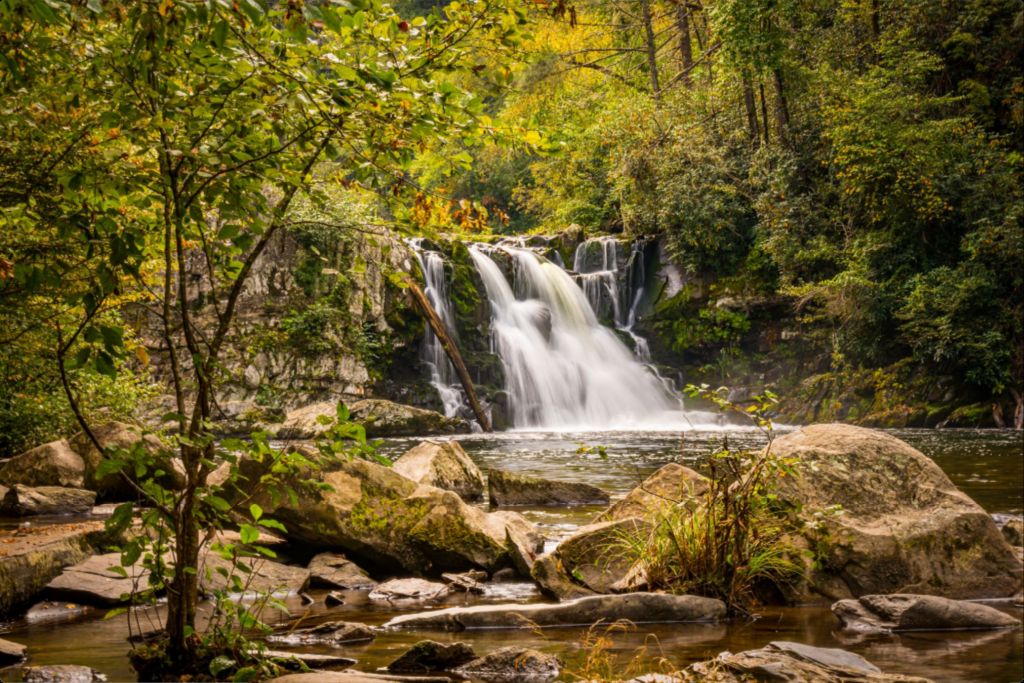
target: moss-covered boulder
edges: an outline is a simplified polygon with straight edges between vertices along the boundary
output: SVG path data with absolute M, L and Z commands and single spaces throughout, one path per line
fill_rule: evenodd
M 594 486 L 579 482 L 568 482 L 551 480 L 495 469 L 488 469 L 488 490 L 490 504 L 497 507 L 514 506 L 558 506 L 608 503 L 610 497 L 608 493 Z
M 957 488 L 932 460 L 899 439 L 878 431 L 841 424 L 826 424 L 807 426 L 774 441 L 775 455 L 794 459 L 799 476 L 780 479 L 779 499 L 794 506 L 800 518 L 808 523 L 805 532 L 815 560 L 807 569 L 805 582 L 792 588 L 789 598 L 802 601 L 819 595 L 835 600 L 871 594 L 912 593 L 935 595 L 959 599 L 1013 596 L 1021 587 L 1022 564 L 988 513 Z M 815 515 L 837 504 L 841 511 L 819 518 Z
M 481 498 L 484 487 L 483 474 L 457 441 L 424 441 L 407 451 L 393 463 L 393 470 L 416 482 L 455 492 L 465 500 L 473 501 Z

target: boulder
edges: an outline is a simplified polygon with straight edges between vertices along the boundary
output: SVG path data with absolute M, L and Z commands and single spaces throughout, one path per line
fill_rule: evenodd
M 534 564 L 532 576 L 544 594 L 561 599 L 576 597 L 583 594 L 615 592 L 630 573 L 633 563 L 629 551 L 649 533 L 652 523 L 636 518 L 626 518 L 581 527 L 576 533 L 561 542 L 544 562 Z
M 869 595 L 854 599 L 841 600 L 832 605 L 832 611 L 840 619 L 842 629 L 863 632 L 878 632 L 940 630 L 992 629 L 1019 627 L 1021 622 L 1012 616 L 992 607 L 974 602 L 955 600 L 929 595 Z
M 158 469 L 164 472 L 160 484 L 176 490 L 184 485 L 184 475 L 180 465 L 155 435 L 145 433 L 136 426 L 116 421 L 112 421 L 92 428 L 92 432 L 103 449 L 114 448 L 129 448 L 140 442 L 145 453 L 153 459 L 151 469 Z M 85 487 L 97 492 L 99 501 L 134 500 L 138 495 L 136 488 L 123 476 L 116 472 L 100 476 L 98 470 L 105 457 L 83 430 L 68 440 L 71 448 L 80 455 L 85 464 Z
M 26 646 L 21 644 L 10 641 L 0 638 L 0 667 L 5 667 L 20 663 L 26 658 Z
M 0 540 L 3 544 L 0 556 L 0 617 L 9 617 L 21 609 L 29 606 L 52 579 L 56 577 L 67 567 L 83 561 L 92 554 L 94 548 L 104 542 L 106 534 L 102 520 L 71 524 L 58 524 L 14 530 L 0 530 Z
M 94 556 L 67 568 L 46 585 L 45 594 L 47 599 L 106 607 L 120 605 L 128 602 L 133 591 L 147 588 L 148 571 L 138 565 L 125 568 L 127 576 L 123 576 L 110 568 L 120 566 L 120 553 L 115 553 Z
M 787 641 L 774 641 L 764 648 L 736 653 L 724 652 L 712 660 L 695 663 L 684 670 L 678 680 L 685 681 L 714 681 L 718 683 L 740 683 L 753 680 L 762 681 L 784 681 L 794 683 L 931 683 L 928 679 L 896 674 L 885 674 L 877 667 L 858 655 L 841 649 L 816 647 Z
M 352 670 L 342 671 L 320 671 L 304 673 L 291 674 L 270 679 L 270 683 L 400 683 L 404 682 L 415 683 L 451 683 L 451 678 L 446 675 L 434 676 L 412 675 L 404 676 L 393 673 L 383 674 L 369 673 Z
M 76 665 L 50 665 L 46 666 L 25 667 L 23 681 L 27 683 L 98 683 L 108 680 L 105 675 L 89 667 Z
M 249 570 L 235 567 L 231 560 L 226 559 L 208 548 L 204 548 L 200 555 L 199 568 L 199 589 L 202 594 L 210 596 L 216 591 L 237 592 L 238 588 L 228 577 L 234 575 L 238 577 L 245 592 L 284 592 L 293 594 L 301 592 L 308 587 L 311 572 L 306 568 L 290 566 L 261 557 L 253 558 L 249 557 L 239 558 L 238 563 Z
M 356 660 L 348 657 L 324 654 L 271 650 L 266 650 L 261 654 L 266 658 L 274 660 L 277 664 L 286 669 L 294 670 L 321 669 L 334 669 L 349 666 L 356 663 Z
M 423 640 L 418 642 L 386 667 L 388 671 L 407 673 L 425 673 L 450 670 L 474 660 L 477 656 L 471 645 L 462 642 L 442 643 L 431 640 Z
M 487 579 L 487 572 L 479 571 L 472 571 L 458 574 L 450 573 L 443 573 L 441 578 L 452 591 L 477 594 L 483 594 L 486 590 L 481 582 Z
M 352 622 L 336 621 L 328 621 L 309 628 L 296 629 L 285 632 L 273 634 L 267 637 L 268 642 L 290 646 L 324 645 L 331 646 L 338 646 L 352 643 L 372 641 L 376 637 L 372 629 L 364 624 Z
M 718 600 L 696 596 L 653 593 L 630 593 L 628 594 L 593 596 L 555 604 L 536 603 L 532 604 L 509 603 L 450 608 L 396 616 L 382 626 L 386 629 L 460 631 L 466 629 L 530 629 L 539 627 L 588 626 L 600 620 L 609 623 L 627 619 L 635 624 L 660 623 L 716 622 L 726 616 L 725 604 Z
M 599 522 L 624 519 L 635 517 L 649 519 L 655 517 L 668 506 L 698 498 L 706 492 L 709 480 L 698 472 L 676 463 L 669 463 L 658 470 L 633 489 L 623 498 L 614 503 L 594 520 Z
M 1011 546 L 1019 547 L 1024 545 L 1024 519 L 1017 517 L 1008 519 L 1002 526 L 1001 531 L 1004 537 Z
M 553 553 L 546 553 L 539 556 L 533 564 L 529 576 L 534 580 L 542 594 L 560 600 L 572 600 L 577 598 L 593 596 L 595 592 L 573 581 L 557 556 Z
M 60 486 L 82 488 L 86 481 L 86 469 L 84 460 L 64 439 L 41 445 L 5 461 L 0 466 L 0 481 L 9 486 L 20 484 L 27 486 Z
M 372 600 L 405 601 L 420 601 L 440 599 L 451 593 L 451 589 L 448 585 L 417 578 L 405 578 L 403 579 L 394 579 L 377 585 L 370 593 L 368 597 Z
M 308 566 L 311 588 L 336 588 L 349 590 L 370 589 L 378 584 L 371 578 L 357 565 L 343 555 L 335 553 L 320 553 L 312 558 Z
M 95 503 L 96 493 L 89 490 L 56 486 L 46 486 L 32 487 L 16 484 L 7 490 L 0 502 L 0 514 L 14 516 L 76 514 L 89 513 Z
M 472 501 L 481 499 L 484 488 L 483 474 L 458 442 L 450 441 L 424 441 L 406 452 L 393 463 L 393 470 L 416 482 L 455 492 L 465 500 Z
M 808 560 L 805 583 L 791 588 L 788 598 L 798 602 L 819 595 L 835 600 L 872 594 L 921 593 L 957 598 L 1008 597 L 1020 588 L 1022 565 L 992 519 L 985 511 L 957 488 L 933 461 L 897 438 L 878 431 L 841 424 L 811 425 L 776 439 L 773 448 L 775 455 L 795 460 L 797 476 L 780 479 L 778 499 L 793 506 L 802 519 L 810 523 L 805 534 L 816 555 L 813 568 Z M 820 522 L 813 515 L 837 504 L 842 506 L 841 514 L 826 515 Z
M 322 471 L 315 476 L 331 490 L 304 490 L 297 500 L 261 494 L 257 501 L 268 514 L 286 525 L 290 541 L 318 549 L 343 552 L 362 566 L 375 570 L 395 572 L 398 568 L 414 574 L 438 575 L 443 572 L 481 568 L 489 571 L 511 564 L 507 542 L 507 523 L 465 503 L 454 493 L 415 483 L 389 468 L 359 459 L 337 462 L 333 471 Z M 242 473 L 251 480 L 259 479 L 262 464 L 245 461 Z
M 400 436 L 424 436 L 469 432 L 468 424 L 463 419 L 447 417 L 434 411 L 403 405 L 380 399 L 363 399 L 349 406 L 350 420 L 362 424 L 369 438 Z M 337 413 L 337 404 L 333 402 L 320 402 L 297 408 L 287 413 L 283 422 L 276 429 L 276 436 L 281 439 L 315 439 L 329 428 L 320 422 L 320 417 L 325 416 L 333 419 Z
M 526 648 L 515 646 L 506 646 L 471 661 L 455 669 L 455 673 L 487 681 L 501 681 L 518 682 L 541 681 L 553 679 L 559 675 L 561 668 L 561 662 L 553 655 Z
M 496 469 L 488 469 L 488 490 L 490 505 L 497 507 L 520 506 L 558 506 L 607 503 L 610 498 L 608 493 L 589 484 L 558 481 L 523 475 Z
M 511 560 L 512 567 L 524 578 L 530 578 L 533 565 L 537 556 L 543 551 L 545 539 L 534 524 L 518 513 L 509 511 L 496 511 L 485 516 L 492 535 L 505 535 L 505 544 Z

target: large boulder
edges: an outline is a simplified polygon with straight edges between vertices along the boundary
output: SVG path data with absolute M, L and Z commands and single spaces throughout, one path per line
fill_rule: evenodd
M 650 522 L 635 518 L 627 518 L 582 527 L 574 534 L 560 543 L 552 554 L 560 576 L 553 582 L 549 566 L 539 570 L 535 567 L 535 578 L 543 592 L 561 598 L 567 597 L 565 593 L 565 582 L 574 583 L 596 593 L 612 592 L 613 586 L 624 579 L 633 565 L 635 545 L 650 532 Z
M 431 640 L 424 640 L 418 642 L 386 667 L 388 671 L 410 673 L 425 673 L 450 670 L 474 660 L 477 656 L 471 645 L 462 642 L 442 643 Z
M 144 590 L 148 584 L 148 571 L 139 565 L 125 568 L 125 573 L 121 574 L 113 569 L 120 566 L 120 553 L 115 553 L 94 556 L 67 568 L 47 584 L 45 594 L 49 600 L 62 601 L 106 607 L 120 605 L 128 602 L 132 593 L 138 590 Z
M 814 568 L 808 565 L 805 584 L 793 587 L 789 598 L 804 601 L 818 595 L 835 600 L 871 594 L 917 593 L 959 598 L 1008 597 L 1020 589 L 1022 565 L 989 514 L 958 489 L 932 460 L 900 440 L 878 431 L 840 424 L 825 424 L 806 427 L 775 440 L 773 451 L 777 456 L 795 460 L 798 476 L 780 479 L 778 498 L 793 505 L 803 520 L 809 523 L 805 533 L 815 554 Z M 841 514 L 827 514 L 820 522 L 814 515 L 834 505 L 841 505 Z
M 341 554 L 333 553 L 320 553 L 312 558 L 308 566 L 310 574 L 310 587 L 314 588 L 369 589 L 377 585 L 376 581 L 369 577 L 364 570 Z
M 85 560 L 107 538 L 102 521 L 91 521 L 82 523 L 49 525 L 14 531 L 0 530 L 0 539 L 3 543 L 0 555 L 0 617 L 8 617 L 29 606 L 50 581 L 60 574 L 64 568 Z
M 528 682 L 535 683 L 557 677 L 561 669 L 561 662 L 553 655 L 518 646 L 506 646 L 464 664 L 453 671 L 465 676 L 495 683 L 499 682 L 518 683 Z
M 551 480 L 519 474 L 497 469 L 489 469 L 487 474 L 490 505 L 498 507 L 517 506 L 558 506 L 608 503 L 609 493 L 589 484 Z
M 623 498 L 617 501 L 597 517 L 597 522 L 626 519 L 632 517 L 651 519 L 656 517 L 667 508 L 679 503 L 695 500 L 705 493 L 708 487 L 709 480 L 698 472 L 676 463 L 668 463 L 648 477 Z
M 86 481 L 86 468 L 83 458 L 64 439 L 41 445 L 3 462 L 0 466 L 0 480 L 7 486 L 18 484 L 29 486 L 61 486 L 82 488 Z
M 290 629 L 286 631 L 269 635 L 267 639 L 271 643 L 295 646 L 323 645 L 335 647 L 355 643 L 363 643 L 371 641 L 376 637 L 372 629 L 365 624 L 353 622 L 335 621 L 328 621 L 311 627 L 296 629 Z
M 145 433 L 138 427 L 118 421 L 111 421 L 92 428 L 92 432 L 102 449 L 117 448 L 129 449 L 141 442 L 143 452 L 153 460 L 152 468 L 162 470 L 161 484 L 168 488 L 177 489 L 184 485 L 184 474 L 180 464 L 154 435 Z M 85 488 L 96 491 L 100 501 L 128 500 L 137 498 L 138 492 L 132 484 L 135 475 L 131 472 L 127 477 L 118 471 L 101 475 L 98 471 L 105 455 L 96 447 L 89 435 L 82 431 L 69 439 L 70 447 L 81 456 L 85 464 Z
M 457 441 L 424 441 L 406 452 L 393 463 L 393 470 L 416 482 L 455 492 L 468 502 L 482 498 L 484 487 L 483 474 Z
M 83 489 L 52 486 L 29 487 L 15 483 L 0 499 L 0 514 L 15 516 L 79 514 L 90 512 L 95 502 L 96 492 Z
M 955 600 L 929 595 L 898 595 L 872 595 L 838 601 L 830 608 L 840 621 L 842 629 L 863 632 L 891 632 L 898 631 L 994 629 L 1020 627 L 1021 621 L 991 606 L 967 601 Z
M 425 436 L 469 432 L 468 424 L 462 419 L 447 417 L 437 412 L 380 399 L 364 399 L 349 405 L 350 419 L 363 425 L 368 437 Z M 337 404 L 333 402 L 320 402 L 298 408 L 288 412 L 283 423 L 276 428 L 276 435 L 282 439 L 313 439 L 325 432 L 328 427 L 322 423 L 321 417 L 334 418 L 337 412 Z
M 320 472 L 316 477 L 330 489 L 306 490 L 294 500 L 286 496 L 259 495 L 258 503 L 272 516 L 287 527 L 289 540 L 317 549 L 342 552 L 368 569 L 392 572 L 400 569 L 416 574 L 438 575 L 443 572 L 480 568 L 488 571 L 512 564 L 507 542 L 509 524 L 465 503 L 455 493 L 415 483 L 389 468 L 363 460 L 354 459 L 337 463 L 334 470 Z M 259 479 L 261 464 L 246 461 L 242 473 L 251 480 Z
M 628 594 L 593 596 L 555 604 L 538 603 L 532 604 L 509 603 L 459 607 L 402 615 L 393 618 L 381 627 L 386 629 L 460 631 L 466 629 L 531 629 L 539 627 L 589 626 L 600 620 L 606 623 L 625 620 L 638 624 L 661 623 L 716 622 L 726 617 L 725 604 L 715 599 L 696 596 L 653 593 L 630 593 Z

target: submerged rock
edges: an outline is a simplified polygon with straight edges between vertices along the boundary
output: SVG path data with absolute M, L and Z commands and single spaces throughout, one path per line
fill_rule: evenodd
M 669 463 L 658 470 L 633 489 L 623 498 L 613 504 L 595 519 L 599 522 L 626 519 L 632 517 L 651 519 L 667 508 L 673 505 L 697 498 L 706 492 L 709 480 L 698 472 L 676 463 Z
M 478 571 L 472 571 L 459 574 L 447 573 L 442 574 L 441 579 L 454 591 L 481 594 L 485 592 L 484 587 L 481 582 L 486 580 L 487 576 L 486 572 Z
M 455 669 L 457 673 L 486 681 L 518 682 L 541 681 L 552 679 L 560 675 L 561 663 L 557 657 L 531 649 L 515 646 L 506 646 L 471 661 Z
M 772 450 L 777 456 L 795 459 L 798 476 L 780 479 L 779 499 L 794 505 L 809 523 L 814 513 L 841 504 L 841 514 L 827 515 L 820 531 L 807 530 L 808 543 L 816 549 L 816 568 L 807 567 L 806 584 L 790 591 L 790 600 L 806 600 L 815 593 L 834 600 L 871 594 L 922 593 L 957 598 L 1008 597 L 1020 588 L 1022 565 L 989 515 L 956 487 L 934 462 L 902 441 L 878 431 L 840 424 L 811 425 L 776 439 Z
M 9 488 L 0 500 L 0 514 L 16 516 L 79 514 L 90 512 L 95 502 L 96 493 L 89 490 L 56 486 L 46 486 L 32 487 L 16 484 Z
M 523 475 L 496 469 L 488 469 L 488 488 L 490 505 L 498 507 L 517 506 L 557 506 L 608 503 L 609 493 L 589 484 L 558 481 Z
M 457 441 L 424 441 L 406 452 L 393 463 L 393 470 L 418 483 L 430 485 L 441 489 L 453 491 L 465 500 L 472 501 L 481 499 L 484 488 L 483 474 Z
M 311 560 L 308 566 L 310 574 L 310 587 L 323 588 L 336 588 L 352 590 L 373 588 L 378 583 L 371 578 L 357 565 L 343 555 L 335 553 L 320 553 Z
M 832 605 L 832 611 L 840 619 L 842 629 L 865 632 L 888 632 L 895 631 L 928 630 L 993 629 L 1017 627 L 1022 624 L 1019 620 L 995 608 L 982 604 L 927 595 L 869 595 L 854 599 L 841 600 Z
M 593 596 L 556 604 L 525 604 L 513 603 L 451 608 L 397 616 L 384 624 L 383 628 L 416 630 L 425 629 L 451 631 L 492 628 L 512 629 L 579 625 L 588 626 L 600 620 L 609 623 L 622 619 L 638 624 L 659 623 L 715 622 L 725 617 L 725 606 L 721 601 L 709 598 L 655 593 L 631 593 L 629 594 Z
M 272 634 L 266 638 L 270 642 L 292 646 L 315 645 L 326 645 L 335 646 L 358 642 L 368 642 L 373 640 L 376 636 L 371 628 L 362 623 L 338 621 L 328 621 L 312 627 Z
M 418 600 L 422 601 L 442 598 L 451 593 L 451 588 L 445 584 L 417 578 L 406 578 L 402 579 L 394 579 L 377 585 L 369 594 L 369 598 L 373 600 L 406 601 Z
M 51 580 L 58 576 L 65 568 L 85 560 L 106 537 L 102 520 L 79 523 L 50 525 L 14 531 L 0 530 L 3 551 L 0 555 L 0 617 L 7 617 L 30 605 Z
M 0 480 L 7 486 L 18 484 L 26 486 L 57 486 L 83 488 L 86 481 L 86 470 L 84 460 L 70 445 L 65 439 L 44 444 L 4 461 L 0 467 Z
M 815 647 L 787 641 L 774 641 L 764 648 L 736 653 L 724 652 L 712 660 L 696 663 L 685 669 L 676 680 L 683 681 L 714 681 L 718 683 L 739 683 L 752 680 L 763 681 L 784 681 L 794 683 L 851 683 L 855 681 L 866 683 L 930 683 L 927 679 L 897 674 L 885 674 L 877 667 L 858 655 L 841 649 Z
M 19 663 L 26 658 L 27 647 L 21 644 L 0 638 L 0 667 L 4 667 Z
M 408 673 L 425 673 L 450 670 L 475 659 L 476 654 L 471 645 L 462 642 L 442 643 L 431 640 L 423 640 L 418 642 L 386 667 L 388 671 Z
M 89 667 L 74 665 L 49 665 L 45 666 L 27 667 L 24 671 L 24 676 L 22 680 L 26 683 L 98 683 L 108 680 L 105 675 Z

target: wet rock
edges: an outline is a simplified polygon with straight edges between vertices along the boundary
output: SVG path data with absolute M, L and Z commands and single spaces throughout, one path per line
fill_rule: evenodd
M 599 522 L 626 519 L 632 517 L 650 519 L 668 507 L 683 502 L 697 498 L 706 492 L 708 485 L 708 479 L 696 471 L 676 463 L 670 463 L 662 467 L 632 490 L 622 499 L 613 504 L 595 519 Z
M 86 477 L 85 463 L 82 457 L 74 451 L 65 439 L 41 445 L 5 461 L 0 466 L 0 481 L 9 486 L 20 484 L 27 486 L 60 486 L 81 488 L 85 485 Z
M 924 630 L 996 629 L 1021 626 L 1019 620 L 995 608 L 982 604 L 927 595 L 869 595 L 854 599 L 841 600 L 832 605 L 832 611 L 840 619 L 842 629 L 866 632 L 880 632 Z
M 556 656 L 517 646 L 507 646 L 499 649 L 465 664 L 455 669 L 457 673 L 489 681 L 542 681 L 552 679 L 559 675 L 562 665 Z
M 404 436 L 425 436 L 445 434 L 466 433 L 470 432 L 469 425 L 463 419 L 447 417 L 435 411 L 400 404 L 380 399 L 364 399 L 349 406 L 352 419 L 359 422 L 364 426 L 368 437 L 377 438 Z
M 504 568 L 493 573 L 491 577 L 491 581 L 497 583 L 504 583 L 516 581 L 519 577 L 519 575 L 515 569 L 511 568 Z
M 650 532 L 650 523 L 636 518 L 627 518 L 582 527 L 574 534 L 560 543 L 553 552 L 568 579 L 576 582 L 597 593 L 607 593 L 629 573 L 633 563 L 630 553 Z
M 571 600 L 576 598 L 594 596 L 595 592 L 573 581 L 557 556 L 553 553 L 545 553 L 537 558 L 532 567 L 530 576 L 544 595 L 560 600 Z
M 0 638 L 0 667 L 8 666 L 19 663 L 25 659 L 27 650 L 26 646 L 21 644 Z
M 465 629 L 498 628 L 510 629 L 580 625 L 587 626 L 601 620 L 609 623 L 622 619 L 638 624 L 657 623 L 714 622 L 725 617 L 725 606 L 721 601 L 710 598 L 653 593 L 631 593 L 616 595 L 593 596 L 556 604 L 525 604 L 513 603 L 451 608 L 397 616 L 384 624 L 383 628 L 400 629 L 426 629 L 456 631 Z
M 855 682 L 872 683 L 930 683 L 927 679 L 897 674 L 885 674 L 877 667 L 858 655 L 841 649 L 815 647 L 787 641 L 774 641 L 764 648 L 737 653 L 722 652 L 716 659 L 694 664 L 683 671 L 680 680 L 714 681 L 718 683 L 739 683 L 752 680 L 765 681 L 784 681 L 794 683 L 851 683 Z
M 441 489 L 453 491 L 465 500 L 472 501 L 481 499 L 484 488 L 483 474 L 457 441 L 424 441 L 406 452 L 393 463 L 393 470 L 418 483 L 430 485 Z
M 238 558 L 239 565 L 247 567 L 248 571 L 234 566 L 234 564 L 208 548 L 204 548 L 199 561 L 199 588 L 202 594 L 210 596 L 216 591 L 241 592 L 276 592 L 299 593 L 308 588 L 310 573 L 308 569 L 287 565 L 264 558 Z M 232 575 L 237 577 L 240 585 L 229 579 Z
M 417 578 L 405 578 L 403 579 L 394 579 L 377 585 L 370 593 L 368 597 L 373 600 L 403 601 L 408 600 L 417 600 L 422 601 L 438 599 L 446 596 L 452 591 L 448 585 Z
M 434 574 L 478 568 L 492 570 L 511 563 L 506 536 L 507 522 L 466 504 L 454 493 L 415 483 L 387 467 L 361 460 L 338 462 L 337 470 L 317 474 L 332 490 L 306 492 L 294 502 L 284 496 L 275 501 L 268 495 L 260 495 L 258 503 L 272 516 L 287 526 L 289 541 L 320 549 L 342 551 L 362 566 L 383 571 L 403 570 L 416 574 Z M 244 463 L 245 476 L 259 478 L 258 464 Z
M 474 660 L 477 656 L 471 645 L 462 642 L 442 643 L 431 640 L 421 640 L 386 667 L 388 671 L 410 673 L 425 673 L 450 670 Z
M 0 617 L 7 617 L 30 605 L 51 580 L 55 578 L 67 567 L 83 561 L 93 553 L 93 549 L 103 542 L 106 536 L 102 520 L 71 524 L 60 524 L 14 530 L 0 530 L 0 540 L 3 544 L 0 556 Z
M 143 433 L 141 429 L 133 425 L 112 421 L 92 428 L 93 434 L 104 450 L 111 448 L 130 448 L 140 441 L 146 453 L 154 459 L 153 467 L 166 473 L 161 477 L 161 484 L 168 488 L 177 489 L 184 485 L 184 474 L 180 465 L 155 435 Z M 100 501 L 133 500 L 138 496 L 136 489 L 121 473 L 115 472 L 99 477 L 98 470 L 104 456 L 84 431 L 69 439 L 70 447 L 80 455 L 85 465 L 85 480 L 84 487 L 96 491 Z
M 609 502 L 609 493 L 588 484 L 557 481 L 518 474 L 497 469 L 488 469 L 488 491 L 490 504 L 497 507 L 518 506 L 554 506 L 605 503 Z
M 334 669 L 349 666 L 356 663 L 354 659 L 341 656 L 311 653 L 273 650 L 267 650 L 262 654 L 267 658 L 272 659 L 283 668 L 291 670 L 301 670 L 305 667 L 309 669 Z
M 487 515 L 486 519 L 493 535 L 505 534 L 505 543 L 513 568 L 524 578 L 529 578 L 534 563 L 538 555 L 543 551 L 545 539 L 536 526 L 519 513 L 508 511 L 497 511 Z
M 313 557 L 308 566 L 310 574 L 310 587 L 319 588 L 337 588 L 351 590 L 366 589 L 373 588 L 378 583 L 371 578 L 357 565 L 343 555 L 335 553 L 322 553 Z
M 1008 519 L 1001 527 L 1001 531 L 1004 537 L 1011 546 L 1020 546 L 1024 545 L 1024 519 L 1017 517 Z
M 796 459 L 798 476 L 782 478 L 778 493 L 780 500 L 797 506 L 800 515 L 810 521 L 815 513 L 839 503 L 843 514 L 827 515 L 820 532 L 808 533 L 808 543 L 816 548 L 816 566 L 806 568 L 806 584 L 790 591 L 789 598 L 796 601 L 812 599 L 815 594 L 836 600 L 870 594 L 923 593 L 955 598 L 1004 597 L 1014 594 L 1020 585 L 1022 565 L 988 514 L 955 486 L 934 462 L 902 441 L 878 431 L 840 424 L 811 425 L 776 439 L 772 450 L 778 456 Z
M 483 594 L 485 590 L 481 582 L 486 580 L 487 576 L 486 572 L 478 571 L 473 571 L 460 574 L 445 573 L 440 577 L 453 591 L 479 594 Z
M 108 680 L 105 675 L 89 667 L 74 665 L 49 665 L 47 666 L 27 667 L 24 671 L 24 676 L 22 680 L 26 683 L 98 683 Z
M 46 585 L 45 594 L 47 599 L 99 606 L 114 606 L 126 603 L 135 589 L 142 590 L 147 587 L 148 571 L 138 565 L 125 568 L 127 578 L 111 569 L 120 565 L 120 553 L 115 553 L 94 556 L 67 568 Z
M 52 486 L 29 487 L 15 483 L 4 495 L 0 502 L 0 514 L 14 516 L 77 514 L 90 512 L 96 499 L 96 492 L 83 489 Z
M 268 642 L 292 646 L 321 645 L 337 646 L 357 642 L 370 642 L 376 637 L 372 629 L 364 624 L 354 622 L 334 621 L 328 621 L 313 627 L 292 630 L 287 632 L 273 634 L 267 637 Z
M 451 683 L 451 678 L 447 676 L 401 675 L 395 673 L 381 674 L 369 673 L 351 670 L 343 671 L 321 671 L 308 673 L 292 674 L 270 679 L 271 683 L 400 683 L 404 682 L 415 683 Z

